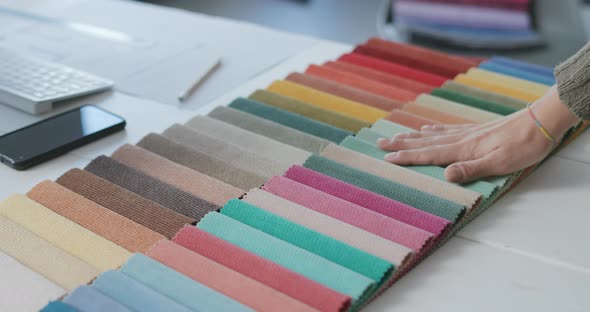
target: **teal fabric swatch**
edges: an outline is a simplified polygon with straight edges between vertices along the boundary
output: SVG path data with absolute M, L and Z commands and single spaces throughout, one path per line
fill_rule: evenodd
M 92 283 L 92 287 L 130 309 L 134 311 L 151 312 L 159 312 L 163 311 L 172 312 L 184 312 L 195 311 L 177 303 L 171 299 L 157 292 L 126 275 L 117 271 L 108 271 L 103 273 Z
M 349 296 L 356 301 L 365 297 L 367 291 L 373 287 L 373 281 L 369 278 L 341 266 L 310 252 L 265 233 L 219 213 L 209 213 L 198 223 L 197 227 L 211 234 L 298 273 L 308 278 Z
M 313 155 L 302 165 L 305 167 L 345 182 L 414 207 L 453 222 L 461 215 L 465 207 L 458 204 L 421 191 L 365 172 L 328 159 L 321 156 Z
M 255 206 L 237 199 L 232 199 L 221 209 L 221 213 L 250 226 L 289 243 L 304 249 L 367 277 L 373 280 L 376 289 L 389 279 L 393 270 L 393 265 L 387 261 L 330 237 L 292 222 L 286 219 L 261 209 Z
M 71 306 L 63 302 L 59 301 L 52 301 L 44 307 L 41 311 L 42 312 L 77 312 L 77 310 Z
M 346 136 L 353 134 L 352 133 L 324 123 L 316 121 L 294 113 L 278 108 L 251 100 L 243 98 L 238 98 L 229 104 L 229 107 L 258 116 L 275 122 L 283 125 L 315 136 L 332 142 L 338 143 L 343 140 Z
M 385 155 L 389 153 L 382 150 L 376 146 L 370 143 L 355 137 L 347 137 L 340 145 L 383 161 Z M 477 181 L 465 184 L 460 184 L 461 187 L 480 193 L 484 198 L 488 198 L 496 190 L 496 185 L 483 181 Z M 432 177 L 439 180 L 447 182 L 444 173 L 445 168 L 436 166 L 405 166 L 406 168 Z
M 364 141 L 372 144 L 376 143 L 378 139 L 383 138 L 390 138 L 390 137 L 383 135 L 368 128 L 362 128 L 355 136 L 355 137 Z
M 494 102 L 477 98 L 472 96 L 466 95 L 460 93 L 449 89 L 437 88 L 432 91 L 431 95 L 441 98 L 460 103 L 465 105 L 495 113 L 502 115 L 509 115 L 519 110 L 509 106 Z
M 174 270 L 142 254 L 135 254 L 121 267 L 120 271 L 126 275 L 154 290 L 193 310 L 200 311 L 253 311 L 252 309 Z
M 63 301 L 73 307 L 78 311 L 83 312 L 102 312 L 106 311 L 111 312 L 132 312 L 129 309 L 107 296 L 101 293 L 97 290 L 89 286 L 84 285 L 77 288 L 63 299 Z

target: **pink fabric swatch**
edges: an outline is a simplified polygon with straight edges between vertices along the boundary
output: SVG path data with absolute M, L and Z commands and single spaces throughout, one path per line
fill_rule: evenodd
M 450 223 L 449 221 L 426 212 L 396 201 L 389 198 L 355 186 L 301 166 L 292 166 L 283 176 L 339 198 L 361 206 L 418 228 L 434 234 L 441 233 Z
M 320 284 L 257 255 L 234 245 L 193 226 L 186 226 L 178 232 L 172 241 L 198 254 L 270 287 L 321 311 L 335 311 L 346 310 L 350 304 L 351 298 Z
M 273 289 L 259 282 L 230 269 L 220 264 L 187 249 L 168 240 L 161 240 L 153 246 L 147 255 L 165 265 L 189 277 L 258 311 L 318 311 L 307 305 Z
M 433 235 L 430 233 L 399 221 L 379 213 L 323 192 L 285 177 L 276 176 L 270 179 L 263 187 L 264 190 L 298 204 L 358 227 L 415 251 L 419 251 Z M 400 249 L 400 252 L 406 252 L 409 250 Z

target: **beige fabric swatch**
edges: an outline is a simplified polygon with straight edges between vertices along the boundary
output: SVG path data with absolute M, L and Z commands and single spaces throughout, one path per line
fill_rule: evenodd
M 421 94 L 416 99 L 414 103 L 439 111 L 459 116 L 473 121 L 482 123 L 492 121 L 503 117 L 504 116 L 486 111 L 451 101 L 425 94 Z
M 89 264 L 101 271 L 105 271 L 111 269 L 115 269 L 122 265 L 132 254 L 128 251 L 112 242 L 107 240 L 61 216 L 23 195 L 14 195 L 0 203 L 0 215 L 4 216 L 17 223 L 35 234 L 76 257 Z
M 74 256 L 60 249 L 13 221 L 3 216 L 0 216 L 0 250 L 14 258 L 31 269 L 37 272 L 56 284 L 70 291 L 83 284 L 87 284 L 99 274 L 101 273 L 93 267 Z

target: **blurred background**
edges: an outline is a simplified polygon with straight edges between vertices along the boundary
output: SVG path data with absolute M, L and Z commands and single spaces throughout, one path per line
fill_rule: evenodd
M 361 42 L 372 36 L 379 36 L 400 41 L 407 41 L 456 53 L 485 56 L 501 55 L 549 66 L 553 66 L 577 51 L 590 37 L 590 0 L 354 0 L 148 0 L 144 2 L 185 9 L 196 12 L 251 22 L 276 29 L 318 37 L 324 39 L 353 44 Z

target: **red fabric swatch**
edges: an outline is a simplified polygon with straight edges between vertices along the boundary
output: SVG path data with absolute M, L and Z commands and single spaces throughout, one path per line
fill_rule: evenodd
M 388 85 L 397 87 L 417 93 L 431 93 L 434 88 L 430 85 L 424 84 L 414 80 L 408 79 L 381 71 L 357 65 L 352 63 L 337 61 L 330 61 L 323 64 L 325 67 L 343 71 L 383 83 Z
M 184 226 L 171 241 L 175 243 L 259 282 L 321 311 L 336 311 L 347 310 L 350 303 L 351 298 L 333 290 L 257 255 L 234 245 L 193 226 Z
M 440 122 L 410 113 L 396 109 L 392 111 L 390 115 L 385 118 L 386 119 L 393 122 L 407 127 L 416 130 L 420 130 L 421 127 L 427 125 L 440 124 Z
M 342 71 L 316 65 L 310 65 L 304 73 L 330 80 L 356 88 L 369 92 L 380 95 L 393 100 L 405 102 L 412 101 L 419 95 L 413 92 L 396 87 L 388 85 Z
M 355 64 L 374 69 L 413 80 L 436 87 L 442 86 L 448 79 L 448 78 L 408 67 L 397 63 L 386 61 L 376 58 L 357 53 L 349 53 L 341 56 L 338 60 L 341 61 Z

